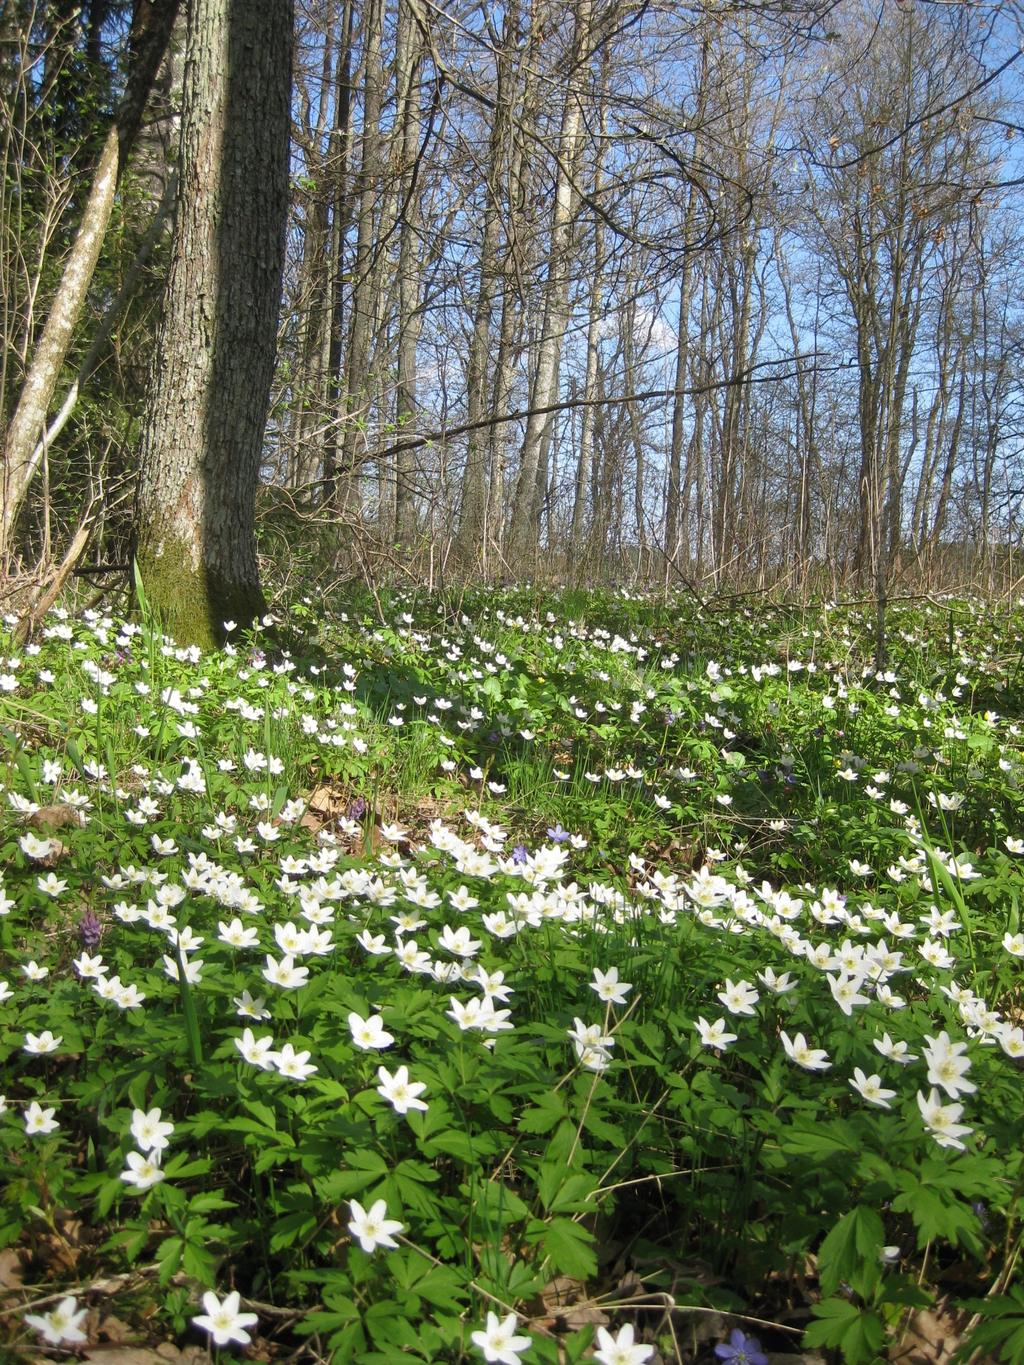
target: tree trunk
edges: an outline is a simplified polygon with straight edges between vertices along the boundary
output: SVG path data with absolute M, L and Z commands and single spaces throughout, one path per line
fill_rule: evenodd
M 420 300 L 420 217 L 418 209 L 417 163 L 419 158 L 420 104 L 419 86 L 423 62 L 423 42 L 407 0 L 400 0 L 396 61 L 397 97 L 401 114 L 401 173 L 399 181 L 399 326 L 396 407 L 397 426 L 401 433 L 412 436 L 417 414 L 417 347 L 421 323 Z M 397 542 L 404 547 L 412 545 L 416 530 L 415 454 L 409 448 L 396 456 L 395 529 Z
M 499 330 L 491 390 L 491 410 L 494 420 L 490 428 L 487 462 L 488 482 L 481 568 L 485 579 L 501 564 L 506 574 L 511 570 L 505 557 L 505 484 L 506 456 L 510 443 L 510 429 L 499 420 L 511 408 L 517 360 L 524 346 L 525 315 L 523 278 L 526 266 L 525 255 L 530 236 L 528 206 L 535 191 L 535 175 L 524 130 L 535 125 L 539 94 L 536 61 L 544 33 L 542 6 L 532 3 L 527 6 L 526 38 L 519 50 L 518 79 L 521 88 L 518 117 L 510 115 L 511 123 L 518 126 L 508 158 L 508 221 L 501 265 Z
M 798 359 L 795 369 L 796 397 L 796 434 L 797 476 L 794 559 L 794 566 L 802 582 L 806 582 L 812 550 L 811 481 L 813 473 L 820 463 L 817 441 L 817 411 L 818 379 L 816 370 L 813 366 L 808 370 Z M 786 315 L 794 356 L 798 356 L 802 348 L 801 336 L 794 309 L 790 274 L 782 242 L 776 242 L 777 269 L 782 289 Z M 815 295 L 815 309 L 813 317 L 813 350 L 817 350 L 820 301 L 820 280 Z
M 140 476 L 136 507 L 136 561 L 149 604 L 178 642 L 210 646 L 222 639 L 228 618 L 246 627 L 264 612 L 255 549 L 254 506 L 272 373 L 284 253 L 288 187 L 289 116 L 293 19 L 291 0 L 192 0 L 189 16 L 180 161 L 181 190 L 164 307 L 157 338 L 148 408 L 140 442 Z
M 329 351 L 330 295 L 324 288 L 324 279 L 329 276 L 331 242 L 330 193 L 326 153 L 330 138 L 327 123 L 335 53 L 336 19 L 333 0 L 327 0 L 323 18 L 324 34 L 315 100 L 307 87 L 306 72 L 296 69 L 294 106 L 297 110 L 294 137 L 306 168 L 306 183 L 300 191 L 306 210 L 301 216 L 302 257 L 293 295 L 287 306 L 296 319 L 299 342 L 296 348 L 297 363 L 290 384 L 291 394 L 290 427 L 286 465 L 282 462 L 281 474 L 300 497 L 318 477 L 323 455 Z
M 353 134 L 351 124 L 352 90 L 352 47 L 355 0 L 344 0 L 342 11 L 340 49 L 337 62 L 333 105 L 334 117 L 327 157 L 331 188 L 331 232 L 324 290 L 329 301 L 330 313 L 328 334 L 325 338 L 326 354 L 325 412 L 334 424 L 321 449 L 315 475 L 322 476 L 321 492 L 324 501 L 332 495 L 334 478 L 342 456 L 344 435 L 340 419 L 344 410 L 344 388 L 342 374 L 342 361 L 344 353 L 345 291 L 344 246 L 350 220 L 352 196 L 349 192 L 348 176 L 352 155 Z
M 489 354 L 492 331 L 492 317 L 498 280 L 498 261 L 501 236 L 502 181 L 507 151 L 511 97 L 511 57 L 519 38 L 518 4 L 506 7 L 502 45 L 497 54 L 495 108 L 490 131 L 486 192 L 479 260 L 479 280 L 466 373 L 467 397 L 467 420 L 471 426 L 483 419 L 488 389 L 488 377 L 493 361 Z M 490 444 L 488 433 L 481 429 L 468 432 L 466 459 L 462 481 L 456 554 L 464 569 L 469 571 L 486 558 L 484 542 L 487 518 L 487 457 Z
M 44 447 L 38 442 L 47 422 L 48 410 L 93 277 L 114 202 L 115 192 L 139 128 L 146 101 L 164 56 L 175 21 L 179 0 L 147 0 L 138 7 L 133 24 L 131 65 L 125 92 L 116 118 L 104 143 L 77 233 L 4 439 L 0 520 L 0 568 L 8 564 L 15 525 L 29 487 L 41 463 Z
M 582 91 L 590 52 L 592 0 L 576 0 L 571 57 L 572 68 L 565 99 L 558 143 L 558 157 L 547 264 L 543 323 L 532 390 L 531 412 L 527 422 L 509 532 L 509 552 L 518 572 L 525 571 L 535 558 L 537 547 L 537 478 L 550 414 L 544 411 L 556 399 L 558 363 L 567 323 L 569 276 L 569 256 L 574 190 L 572 177 L 576 164 L 582 121 Z
M 591 287 L 586 344 L 586 358 L 583 389 L 583 406 L 580 416 L 579 443 L 569 542 L 570 564 L 575 567 L 584 557 L 587 519 L 586 499 L 593 476 L 595 415 L 594 404 L 598 379 L 602 281 L 603 267 L 600 222 L 594 226 L 597 237 L 595 244 L 595 273 Z
M 339 466 L 331 472 L 331 503 L 337 511 L 358 509 L 358 469 L 361 462 L 357 452 L 368 405 L 371 343 L 377 306 L 378 279 L 376 217 L 382 190 L 382 139 L 380 123 L 383 100 L 382 44 L 384 0 L 368 0 L 363 22 L 363 98 L 357 239 L 352 293 L 347 371 L 345 379 L 347 421 L 343 427 Z
M 592 476 L 594 416 L 591 405 L 597 379 L 602 297 L 604 289 L 605 255 L 605 226 L 602 218 L 595 214 L 593 225 L 593 274 L 590 283 L 583 396 L 584 404 L 580 416 L 579 444 L 575 478 L 571 525 L 568 543 L 568 564 L 572 569 L 582 557 L 584 547 L 586 512 L 586 493 Z M 600 203 L 603 191 L 605 147 L 608 123 L 606 92 L 610 61 L 607 49 L 602 62 L 599 98 L 598 130 L 601 141 L 595 163 L 590 199 L 594 203 Z

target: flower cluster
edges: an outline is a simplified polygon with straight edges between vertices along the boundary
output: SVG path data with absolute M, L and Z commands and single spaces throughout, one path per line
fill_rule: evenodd
M 100 614 L 50 617 L 40 642 L 10 655 L 4 693 L 62 719 L 59 737 L 4 764 L 1 795 L 13 829 L 0 878 L 0 917 L 7 947 L 0 999 L 10 1049 L 3 1076 L 8 1178 L 39 1185 L 37 1206 L 84 1201 L 118 1246 L 138 1241 L 166 1272 L 241 1288 L 207 1293 L 192 1323 L 218 1346 L 251 1344 L 242 1229 L 258 1226 L 272 1272 L 301 1296 L 308 1266 L 331 1268 L 316 1331 L 367 1333 L 368 1306 L 401 1292 L 449 1313 L 448 1334 L 422 1349 L 467 1349 L 508 1365 L 536 1353 L 536 1327 L 518 1312 L 556 1272 L 586 1283 L 595 1269 L 591 1213 L 615 1222 L 619 1187 L 645 1192 L 668 1172 L 693 1169 L 724 1183 L 723 1144 L 736 1164 L 735 1200 L 764 1187 L 763 1149 L 809 1225 L 835 1193 L 816 1188 L 816 1140 L 878 1157 L 869 1197 L 859 1170 L 849 1178 L 855 1207 L 880 1206 L 872 1274 L 893 1263 L 890 1205 L 917 1167 L 962 1161 L 974 1185 L 947 1189 L 952 1231 L 983 1244 L 976 1197 L 1001 1198 L 993 1168 L 1017 1115 L 1017 1065 L 1024 1048 L 1014 992 L 1024 941 L 1013 907 L 1021 894 L 1023 760 L 1010 676 L 980 627 L 922 674 L 869 667 L 849 617 L 823 642 L 809 628 L 780 644 L 756 616 L 736 611 L 728 629 L 697 614 L 684 647 L 675 620 L 622 597 L 606 627 L 490 603 L 466 620 L 425 622 L 414 604 L 386 624 L 346 623 L 344 661 L 334 674 L 240 644 L 208 658 Z M 22 1319 L 52 1347 L 88 1341 L 88 1310 L 63 1293 Z M 599 1365 L 640 1365 L 654 1355 L 644 1322 L 596 1329 L 591 1350 Z M 741 1217 L 720 1220 L 689 1203 L 686 1236 L 740 1237 Z M 765 1365 L 759 1341 L 737 1329 L 714 1353 L 733 1365 Z M 382 1355 L 408 1346 L 378 1320 Z M 875 1198 L 886 1155 L 896 1187 Z M 735 1143 L 738 1131 L 769 1134 L 767 1143 Z M 933 1207 L 904 1212 L 921 1230 Z M 63 807 L 56 831 L 37 817 Z M 817 1256 L 828 1225 L 803 1246 Z M 458 1259 L 468 1245 L 481 1275 Z

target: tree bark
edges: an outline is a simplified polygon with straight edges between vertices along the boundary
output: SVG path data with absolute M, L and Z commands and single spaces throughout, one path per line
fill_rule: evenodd
M 227 619 L 249 626 L 265 610 L 256 561 L 254 505 L 273 367 L 284 252 L 288 189 L 289 114 L 293 23 L 292 0 L 192 0 L 188 26 L 180 166 L 180 198 L 164 307 L 157 338 L 148 409 L 142 430 L 136 516 L 136 561 L 149 605 L 179 643 L 210 646 L 222 640 Z
M 115 121 L 106 137 L 71 251 L 4 439 L 0 520 L 0 569 L 8 564 L 15 527 L 29 487 L 41 463 L 44 446 L 38 443 L 47 423 L 48 410 L 93 277 L 114 202 L 115 191 L 140 125 L 146 101 L 164 56 L 176 18 L 179 0 L 143 0 L 136 10 L 130 42 L 131 62 L 126 88 Z
M 380 124 L 383 99 L 382 55 L 384 0 L 368 0 L 363 19 L 363 98 L 357 239 L 354 270 L 355 278 L 351 295 L 347 369 L 344 384 L 346 395 L 344 411 L 347 419 L 343 428 L 338 466 L 329 472 L 329 497 L 332 507 L 339 512 L 358 507 L 358 447 L 361 433 L 359 420 L 369 402 L 369 385 L 371 340 L 378 303 L 378 257 L 375 226 L 381 191 L 382 138 Z
M 401 113 L 399 199 L 399 298 L 396 415 L 398 430 L 412 434 L 417 416 L 417 349 L 421 323 L 420 221 L 417 178 L 420 129 L 420 82 L 424 57 L 423 42 L 407 0 L 400 0 L 396 60 L 397 97 Z M 414 543 L 416 529 L 415 459 L 411 449 L 396 454 L 395 529 L 397 543 L 407 548 Z
M 511 94 L 511 57 L 519 37 L 518 5 L 512 3 L 505 11 L 502 45 L 497 54 L 495 107 L 491 126 L 479 261 L 479 279 L 466 373 L 468 422 L 472 424 L 482 419 L 487 401 L 493 311 L 498 279 L 498 260 L 501 237 L 501 187 L 509 134 Z M 461 492 L 456 555 L 467 572 L 486 560 L 484 540 L 487 520 L 487 470 L 489 442 L 487 434 L 481 431 L 469 432 Z
M 595 215 L 593 225 L 593 272 L 589 290 L 583 396 L 586 403 L 581 414 L 578 452 L 568 547 L 569 568 L 575 569 L 583 557 L 587 489 L 590 482 L 594 454 L 593 450 L 594 414 L 589 402 L 594 396 L 598 370 L 602 295 L 605 287 L 605 223 L 599 215 Z M 602 62 L 599 98 L 598 128 L 601 141 L 596 158 L 590 193 L 591 202 L 600 203 L 604 185 L 605 140 L 608 126 L 608 115 L 606 95 L 610 58 L 607 49 Z
M 590 53 L 592 0 L 576 0 L 571 57 L 572 67 L 565 99 L 558 142 L 558 152 L 544 300 L 544 314 L 532 392 L 532 412 L 527 422 L 509 532 L 509 551 L 518 573 L 524 571 L 535 558 L 537 547 L 537 480 L 549 416 L 544 410 L 553 402 L 556 391 L 559 357 L 568 320 L 569 259 L 574 191 L 573 178 L 582 123 L 582 91 Z
M 345 313 L 346 283 L 344 265 L 344 246 L 350 220 L 352 199 L 348 182 L 353 140 L 351 121 L 352 97 L 352 55 L 355 0 L 344 0 L 342 11 L 340 49 L 336 65 L 333 124 L 328 151 L 331 188 L 331 229 L 325 287 L 330 309 L 329 329 L 326 338 L 326 371 L 325 412 L 334 424 L 318 454 L 316 475 L 322 477 L 321 490 L 323 501 L 333 495 L 335 477 L 342 455 L 344 435 L 340 419 L 344 410 L 344 390 L 342 364 L 345 348 Z

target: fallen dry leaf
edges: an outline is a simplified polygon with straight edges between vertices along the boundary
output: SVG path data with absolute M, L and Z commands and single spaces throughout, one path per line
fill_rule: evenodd
M 946 1305 L 940 1303 L 935 1309 L 923 1309 L 913 1314 L 899 1344 L 894 1350 L 890 1358 L 894 1365 L 948 1365 L 960 1344 L 964 1316 L 951 1312 Z
M 20 1257 L 16 1251 L 8 1247 L 0 1251 L 0 1292 L 22 1287 L 23 1282 L 23 1267 Z
M 55 831 L 68 826 L 79 828 L 84 824 L 83 816 L 75 807 L 62 803 L 39 808 L 28 817 L 27 823 L 31 828 L 43 831 Z
M 112 1314 L 102 1318 L 95 1335 L 111 1347 L 116 1346 L 120 1347 L 130 1342 L 136 1333 L 130 1325 Z
M 196 1346 L 189 1346 L 179 1349 L 172 1343 L 166 1343 L 156 1348 L 158 1357 L 162 1359 L 181 1362 L 204 1361 L 208 1360 L 209 1353 L 204 1347 Z
M 325 785 L 321 785 L 314 789 L 307 799 L 307 809 L 315 814 L 327 819 L 335 818 L 345 813 L 350 799 L 342 789 Z
M 540 1298 L 546 1316 L 540 1319 L 541 1324 L 555 1331 L 576 1331 L 588 1324 L 606 1326 L 609 1318 L 598 1305 L 588 1298 L 585 1285 L 582 1281 L 566 1276 L 560 1276 L 549 1282 L 541 1292 Z

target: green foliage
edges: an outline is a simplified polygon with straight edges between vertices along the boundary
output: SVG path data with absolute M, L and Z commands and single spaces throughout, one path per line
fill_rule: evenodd
M 968 1300 L 963 1305 L 964 1310 L 976 1315 L 981 1320 L 956 1353 L 955 1360 L 960 1363 L 971 1359 L 978 1353 L 984 1358 L 1008 1362 L 1024 1359 L 1024 1287 L 1014 1284 L 1007 1293 L 979 1300 Z
M 883 1322 L 876 1313 L 862 1309 L 845 1298 L 830 1298 L 811 1307 L 816 1320 L 804 1333 L 803 1344 L 809 1348 L 825 1346 L 840 1349 L 844 1360 L 850 1365 L 859 1365 L 876 1359 L 881 1349 L 885 1334 Z
M 863 1299 L 869 1295 L 878 1277 L 878 1266 L 884 1238 L 884 1227 L 881 1217 L 873 1208 L 857 1205 L 841 1218 L 822 1243 L 818 1253 L 818 1269 L 822 1293 L 832 1295 L 841 1283 L 848 1283 Z
M 23 1252 L 67 1238 L 70 1210 L 84 1229 L 73 1272 L 57 1257 L 42 1273 L 57 1289 L 139 1269 L 142 1286 L 122 1314 L 182 1338 L 206 1289 L 293 1314 L 280 1337 L 352 1361 L 463 1361 L 489 1311 L 516 1312 L 536 1360 L 583 1359 L 593 1327 L 549 1309 L 553 1289 L 620 1305 L 623 1267 L 654 1297 L 767 1320 L 798 1301 L 810 1319 L 803 1342 L 857 1364 L 881 1357 L 954 1271 L 979 1350 L 1014 1354 L 1024 1306 L 1012 1277 L 1021 1176 L 1019 1083 L 1020 703 L 1004 666 L 1012 640 L 980 626 L 951 673 L 917 644 L 896 685 L 863 671 L 857 628 L 827 661 L 815 644 L 813 615 L 787 637 L 788 667 L 768 623 L 739 614 L 724 620 L 624 599 L 576 600 L 569 620 L 553 598 L 467 596 L 457 609 L 427 597 L 351 603 L 332 621 L 300 602 L 296 623 L 317 628 L 316 653 L 296 634 L 290 655 L 258 631 L 215 653 L 179 648 L 162 637 L 141 588 L 142 625 L 53 614 L 36 651 L 4 646 L 1 782 L 10 818 L 1 830 L 0 1241 Z M 145 1149 L 138 1134 L 156 1109 L 171 1127 L 165 1151 Z M 31 1334 L 10 1314 L 0 1329 L 18 1350 Z M 651 1336 L 651 1313 L 607 1312 Z

